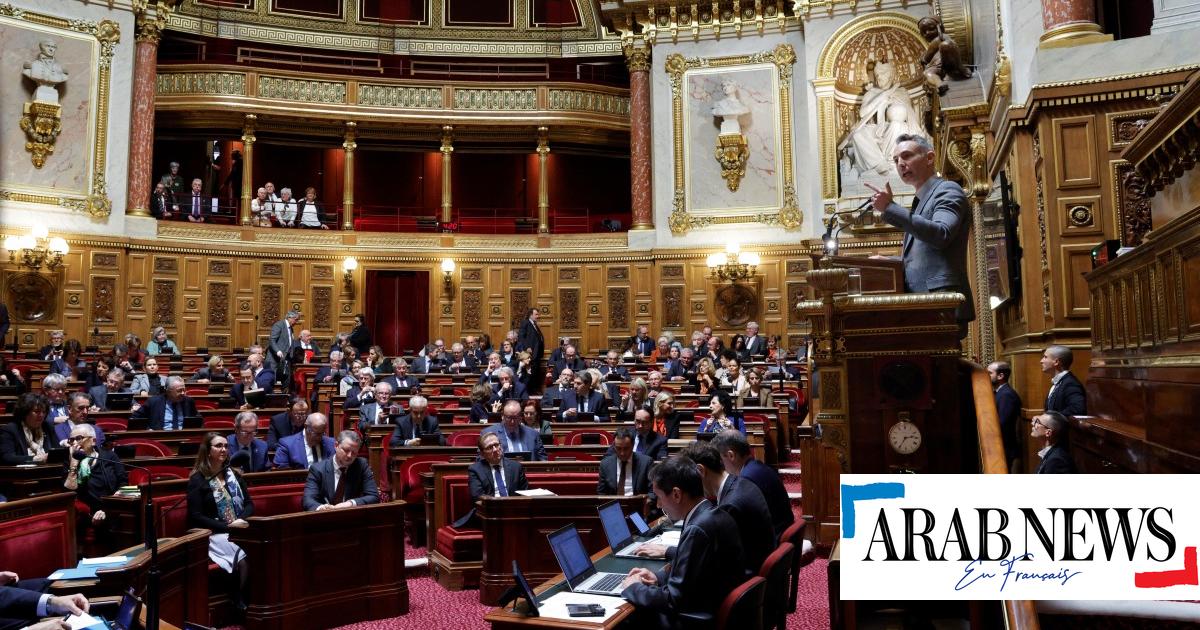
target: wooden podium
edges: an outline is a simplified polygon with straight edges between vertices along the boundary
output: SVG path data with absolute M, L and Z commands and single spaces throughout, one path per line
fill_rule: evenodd
M 829 545 L 838 539 L 840 526 L 839 475 L 845 473 L 921 472 L 926 473 L 977 472 L 976 449 L 963 448 L 975 434 L 971 410 L 969 381 L 960 374 L 961 352 L 954 309 L 966 298 L 957 293 L 896 293 L 894 289 L 903 287 L 903 271 L 900 261 L 837 257 L 823 260 L 806 275 L 818 298 L 799 303 L 798 310 L 809 318 L 814 342 L 811 410 L 814 430 L 802 437 L 802 463 L 806 518 L 816 525 L 818 543 Z M 848 275 L 852 265 L 861 268 L 863 294 L 847 295 Z

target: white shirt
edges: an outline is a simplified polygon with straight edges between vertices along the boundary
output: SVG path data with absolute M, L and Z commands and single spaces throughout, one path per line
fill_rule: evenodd
M 307 460 L 307 467 L 311 468 L 314 463 L 317 463 L 314 460 L 314 451 L 312 446 L 306 440 L 302 440 L 305 446 L 305 453 Z
M 1049 399 L 1057 385 L 1058 385 L 1065 376 L 1069 370 L 1064 370 L 1057 373 L 1052 377 L 1051 386 L 1047 394 L 1047 401 Z
M 298 211 L 298 207 L 294 199 L 287 202 L 280 202 L 274 205 L 277 209 L 275 213 L 281 224 L 288 226 L 294 226 Z
M 318 214 L 318 208 L 316 202 L 308 203 L 306 199 L 299 220 L 299 224 L 308 227 L 315 227 L 319 228 L 321 225 Z
M 251 200 L 251 207 L 252 215 L 255 216 L 269 219 L 273 213 L 273 204 L 269 199 L 261 202 L 260 202 L 257 197 Z
M 728 472 L 722 472 L 722 477 L 721 477 L 716 498 L 717 498 L 717 503 L 719 504 L 726 486 L 726 482 L 730 476 Z

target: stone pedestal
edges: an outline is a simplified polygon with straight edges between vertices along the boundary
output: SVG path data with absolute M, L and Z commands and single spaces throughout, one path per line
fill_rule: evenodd
M 1039 47 L 1046 48 L 1069 46 L 1107 41 L 1111 41 L 1112 37 L 1103 33 L 1096 21 L 1095 5 L 1092 0 L 1042 0 L 1042 9 L 1044 33 L 1040 37 Z
M 649 75 L 650 63 L 648 48 L 628 44 L 624 50 L 630 77 L 630 98 L 631 200 L 633 230 L 649 230 L 654 228 L 652 196 L 651 127 L 650 79 Z

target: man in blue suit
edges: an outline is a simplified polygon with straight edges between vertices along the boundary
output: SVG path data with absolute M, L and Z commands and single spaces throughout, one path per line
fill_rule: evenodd
M 247 357 L 247 365 L 253 373 L 255 383 L 268 394 L 272 393 L 275 383 L 276 376 L 275 371 L 268 367 L 263 367 L 264 357 L 260 354 L 252 354 Z
M 301 504 L 305 511 L 321 511 L 379 503 L 378 488 L 369 464 L 365 459 L 357 456 L 363 440 L 355 431 L 346 430 L 339 434 L 334 457 L 320 462 L 310 467 Z
M 606 421 L 608 416 L 608 403 L 603 394 L 593 389 L 592 375 L 588 372 L 584 371 L 576 374 L 573 380 L 574 390 L 564 394 L 560 404 L 559 420 L 566 422 L 577 422 L 576 417 L 582 413 L 594 413 L 597 421 Z
M 150 430 L 164 430 L 183 429 L 183 418 L 194 417 L 199 415 L 193 400 L 186 395 L 186 385 L 182 378 L 176 376 L 172 376 L 167 379 L 166 389 L 163 395 L 151 397 L 146 403 L 131 414 L 131 418 L 146 418 Z
M 327 417 L 320 413 L 312 413 L 307 417 L 303 431 L 280 439 L 274 456 L 274 468 L 279 469 L 307 469 L 319 462 L 332 457 L 335 447 L 334 440 L 326 435 L 328 423 Z
M 81 614 L 88 611 L 89 603 L 84 595 L 78 593 L 70 595 L 56 596 L 42 591 L 42 587 L 48 587 L 49 582 L 45 580 L 29 580 L 19 581 L 18 574 L 8 571 L 0 571 L 0 629 L 5 630 L 21 628 L 27 628 L 31 630 L 47 630 L 51 628 L 69 627 L 62 621 L 61 616 L 71 614 Z M 38 624 L 39 618 L 55 616 L 60 618 Z
M 502 419 L 500 423 L 491 425 L 481 432 L 481 436 L 490 433 L 498 434 L 504 452 L 508 453 L 519 452 L 529 452 L 531 461 L 546 461 L 547 457 L 545 449 L 538 431 L 522 423 L 522 407 L 520 402 L 516 400 L 509 400 L 504 405 L 501 411 Z
M 881 190 L 867 184 L 875 193 L 871 199 L 873 208 L 882 214 L 882 220 L 905 231 L 902 249 L 906 290 L 910 292 L 958 292 L 967 297 L 956 311 L 961 338 L 966 336 L 966 324 L 975 319 L 974 304 L 967 274 L 966 259 L 971 220 L 971 213 L 964 192 L 959 184 L 937 177 L 934 150 L 928 139 L 922 136 L 903 134 L 898 136 L 893 156 L 897 172 L 903 182 L 916 188 L 914 203 L 910 210 L 894 202 L 890 183 Z
M 492 403 L 499 401 L 505 402 L 510 399 L 525 402 L 528 398 L 528 393 L 526 387 L 515 379 L 514 371 L 509 367 L 505 366 L 500 368 L 496 372 L 497 382 L 492 385 L 493 393 L 491 400 Z
M 735 430 L 726 430 L 717 435 L 711 442 L 720 454 L 726 472 L 732 475 L 737 475 L 758 487 L 767 503 L 770 513 L 776 539 L 789 527 L 794 523 L 795 516 L 792 510 L 790 499 L 779 475 L 775 469 L 755 459 L 752 454 L 750 445 L 745 435 Z
M 242 451 L 247 451 L 250 463 L 242 472 L 260 472 L 268 470 L 267 452 L 268 448 L 267 442 L 256 437 L 259 426 L 258 416 L 253 411 L 242 411 L 235 418 L 235 432 L 227 437 L 230 459 Z

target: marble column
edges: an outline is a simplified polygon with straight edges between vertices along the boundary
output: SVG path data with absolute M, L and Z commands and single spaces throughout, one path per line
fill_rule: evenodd
M 345 130 L 343 146 L 344 151 L 343 200 L 343 211 L 342 230 L 354 231 L 353 215 L 354 211 L 354 157 L 357 146 L 356 139 L 357 122 L 350 121 L 345 123 Z
M 440 149 L 442 156 L 442 165 L 441 180 L 442 186 L 440 222 L 447 223 L 452 221 L 451 157 L 453 152 L 453 127 L 445 124 L 442 128 L 442 139 Z
M 537 128 L 538 140 L 538 145 L 536 150 L 538 155 L 538 235 L 544 235 L 549 234 L 548 216 L 549 210 L 547 164 L 550 150 L 548 143 L 548 127 L 541 126 Z
M 1069 46 L 1111 40 L 1111 35 L 1105 35 L 1096 21 L 1095 5 L 1093 0 L 1042 0 L 1043 33 L 1040 38 L 1039 46 L 1043 48 Z
M 650 230 L 654 228 L 652 196 L 651 130 L 650 77 L 650 51 L 648 47 L 628 44 L 623 48 L 630 78 L 630 129 L 632 230 Z
M 152 179 L 157 53 L 157 49 L 167 15 L 155 13 L 152 17 L 148 12 L 141 12 L 136 19 L 136 40 L 132 87 L 132 108 L 129 126 L 130 132 L 130 148 L 127 178 L 127 215 L 150 216 L 149 208 Z
M 251 216 L 251 201 L 255 196 L 253 162 L 253 148 L 256 141 L 255 130 L 257 115 L 248 113 L 245 117 L 242 139 L 243 144 L 242 151 L 243 163 L 241 199 L 239 207 L 239 221 L 242 226 L 248 226 L 252 225 Z

